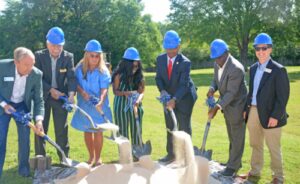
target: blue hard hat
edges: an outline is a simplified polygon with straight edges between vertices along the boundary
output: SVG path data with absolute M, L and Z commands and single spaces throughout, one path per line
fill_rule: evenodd
M 210 48 L 210 58 L 213 59 L 217 58 L 224 54 L 225 52 L 229 50 L 229 48 L 225 41 L 224 41 L 220 39 L 216 39 L 211 43 Z
M 95 52 L 100 53 L 102 52 L 102 48 L 100 43 L 98 43 L 100 42 L 94 39 L 93 39 L 89 41 L 88 42 L 86 45 L 84 50 L 88 52 Z
M 46 37 L 47 41 L 55 45 L 64 45 L 65 42 L 64 33 L 62 29 L 58 27 L 52 27 L 48 32 Z
M 253 46 L 255 46 L 259 44 L 265 44 L 272 45 L 272 39 L 268 34 L 264 33 L 261 33 L 257 35 L 254 40 Z
M 177 32 L 173 30 L 170 30 L 165 33 L 163 41 L 163 45 L 164 49 L 173 49 L 177 48 L 181 41 L 181 40 Z
M 136 48 L 132 47 L 129 48 L 128 47 L 124 53 L 123 58 L 126 59 L 131 60 L 138 61 L 140 60 L 140 56 L 138 50 Z

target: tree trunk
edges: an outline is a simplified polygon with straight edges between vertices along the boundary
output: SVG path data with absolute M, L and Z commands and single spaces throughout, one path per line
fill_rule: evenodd
M 249 42 L 246 37 L 244 40 L 243 38 L 242 45 L 240 51 L 240 61 L 243 65 L 245 69 L 245 71 L 248 71 L 247 65 L 248 63 L 248 44 Z

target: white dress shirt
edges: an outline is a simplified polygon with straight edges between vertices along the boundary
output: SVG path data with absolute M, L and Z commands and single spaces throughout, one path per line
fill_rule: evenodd
M 19 103 L 23 101 L 24 101 L 25 90 L 28 74 L 26 75 L 21 76 L 16 69 L 15 72 L 15 76 L 13 90 L 11 98 L 11 102 L 15 103 Z M 43 116 L 42 115 L 38 115 L 35 117 L 36 121 L 41 120 L 43 120 Z M 0 105 L 4 108 L 7 104 L 5 101 L 2 101 Z
M 29 75 L 25 75 L 21 76 L 18 72 L 16 68 L 15 75 L 15 79 L 14 83 L 13 90 L 11 98 L 11 102 L 15 103 L 19 103 L 23 101 L 24 99 L 25 92 L 26 80 L 28 76 Z
M 217 67 L 218 65 L 218 78 L 219 82 L 220 82 L 222 75 L 227 63 L 230 56 L 229 54 L 223 66 L 221 68 L 218 64 Z
M 173 69 L 173 65 L 176 59 L 177 55 L 171 58 L 168 56 L 167 59 L 168 57 L 167 66 L 168 66 L 170 59 L 172 62 L 172 67 Z

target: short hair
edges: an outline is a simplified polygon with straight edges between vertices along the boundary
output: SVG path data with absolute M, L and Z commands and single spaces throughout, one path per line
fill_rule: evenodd
M 31 56 L 29 57 L 35 58 L 34 54 L 33 53 L 30 49 L 23 47 L 19 47 L 15 49 L 14 52 L 14 60 L 19 61 L 26 56 Z

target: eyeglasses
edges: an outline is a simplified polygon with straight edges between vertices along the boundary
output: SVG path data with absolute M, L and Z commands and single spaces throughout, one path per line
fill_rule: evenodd
M 264 51 L 265 51 L 269 48 L 271 47 L 266 46 L 264 47 L 254 47 L 255 51 L 257 51 L 257 52 L 261 50 Z
M 89 54 L 90 58 L 99 58 L 101 56 L 98 54 Z

